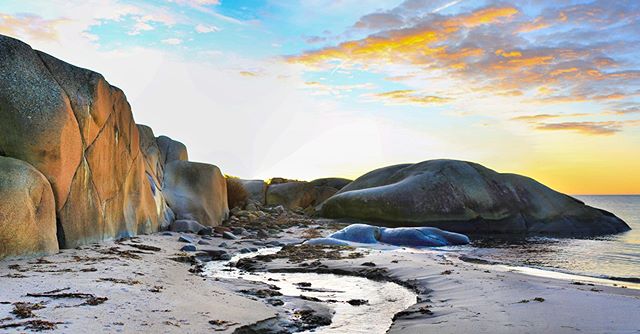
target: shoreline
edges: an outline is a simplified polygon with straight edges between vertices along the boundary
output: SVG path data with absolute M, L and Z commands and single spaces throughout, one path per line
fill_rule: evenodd
M 257 325 L 272 327 L 282 323 L 285 313 L 281 307 L 268 304 L 266 300 L 239 292 L 251 285 L 245 279 L 232 283 L 200 275 L 204 264 L 193 261 L 194 253 L 181 253 L 180 248 L 186 244 L 177 240 L 182 236 L 211 244 L 198 246 L 199 253 L 221 258 L 221 254 L 238 254 L 249 248 L 263 247 L 272 242 L 299 243 L 310 234 L 326 234 L 340 225 L 319 225 L 311 219 L 299 225 L 286 226 L 278 236 L 263 239 L 251 238 L 232 240 L 166 232 L 82 247 L 46 257 L 5 260 L 0 263 L 0 283 L 3 287 L 3 295 L 0 301 L 0 326 L 30 320 L 44 320 L 59 323 L 53 332 L 139 332 L 196 333 L 210 331 L 229 333 L 250 329 Z M 584 282 L 537 276 L 515 271 L 511 267 L 466 262 L 455 252 L 432 249 L 411 251 L 406 249 L 398 251 L 354 249 L 346 252 L 362 253 L 359 257 L 334 259 L 315 258 L 316 252 L 288 264 L 291 255 L 262 262 L 252 258 L 244 268 L 255 271 L 331 273 L 364 277 L 374 280 L 393 282 L 409 288 L 418 295 L 416 304 L 394 316 L 389 333 L 420 333 L 430 329 L 446 333 L 466 330 L 491 333 L 552 330 L 561 333 L 579 330 L 591 332 L 632 330 L 633 319 L 640 310 L 640 290 Z M 27 293 L 39 293 L 66 288 L 71 292 L 86 293 L 108 298 L 104 303 L 95 306 L 85 305 L 83 299 L 56 299 L 27 297 Z M 16 302 L 35 303 L 45 307 L 33 311 L 37 318 L 19 319 L 11 314 Z M 326 324 L 328 303 L 311 301 L 303 304 L 294 298 L 286 301 L 322 313 Z M 9 330 L 16 333 L 25 331 L 24 326 Z M 532 319 L 545 318 L 545 327 Z M 606 327 L 612 318 L 614 327 Z

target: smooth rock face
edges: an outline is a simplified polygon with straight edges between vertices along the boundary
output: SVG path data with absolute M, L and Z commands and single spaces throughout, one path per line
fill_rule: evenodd
M 289 208 L 305 208 L 313 204 L 314 200 L 314 187 L 307 182 L 295 181 L 297 182 L 291 182 L 275 184 L 270 184 L 267 190 L 266 201 L 266 205 L 282 205 Z
M 165 136 L 158 136 L 157 139 L 157 144 L 159 148 L 160 152 L 160 161 L 163 166 L 173 161 L 179 160 L 180 161 L 188 161 L 188 154 L 186 146 L 182 143 Z
M 314 207 L 320 204 L 335 194 L 346 185 L 350 183 L 350 180 L 339 178 L 326 178 L 314 180 L 309 182 L 301 181 L 293 181 L 279 178 L 271 180 L 272 182 L 268 187 L 266 195 L 266 205 L 282 205 L 288 208 L 301 208 Z
M 363 244 L 375 244 L 382 243 L 394 246 L 407 247 L 437 247 L 451 245 L 462 245 L 470 242 L 468 237 L 461 234 L 444 231 L 437 228 L 427 227 L 391 228 L 380 227 L 364 224 L 352 224 L 345 228 L 332 234 L 325 238 L 312 239 L 308 243 L 313 244 L 336 245 L 349 245 L 348 242 Z
M 249 180 L 237 179 L 241 184 L 248 194 L 249 200 L 258 203 L 262 205 L 266 204 L 266 200 L 267 186 L 266 182 L 262 180 Z
M 462 233 L 554 235 L 559 236 L 586 236 L 616 233 L 629 230 L 629 226 L 611 213 L 587 206 L 578 200 L 555 191 L 529 178 L 514 174 L 501 174 L 475 163 L 452 160 L 433 160 L 411 165 L 396 165 L 375 170 L 357 179 L 345 187 L 323 204 L 321 215 L 330 218 L 351 218 L 364 220 L 387 226 L 432 226 Z
M 30 255 L 42 255 L 56 253 L 58 249 L 58 243 L 56 237 L 55 203 L 53 194 L 50 184 L 42 174 L 32 166 L 25 162 L 12 158 L 0 157 L 0 259 L 11 256 Z
M 58 235 L 60 246 L 70 248 L 92 242 L 156 231 L 158 215 L 150 183 L 145 174 L 145 161 L 140 153 L 139 134 L 128 103 L 122 91 L 108 84 L 100 74 L 73 66 L 41 52 L 32 50 L 28 45 L 11 38 L 0 36 L 0 126 L 0 154 L 29 162 L 49 180 L 54 194 L 59 224 Z
M 145 171 L 150 184 L 155 206 L 159 228 L 165 231 L 171 224 L 175 220 L 175 216 L 173 212 L 167 204 L 163 194 L 164 164 L 162 161 L 161 152 L 152 129 L 148 126 L 137 124 L 140 137 L 140 150 L 144 157 Z
M 81 160 L 83 149 L 80 130 L 66 93 L 58 83 L 41 58 L 41 54 L 35 51 L 28 45 L 15 39 L 0 35 L 0 57 L 1 61 L 0 72 L 0 151 L 2 155 L 16 158 L 28 162 L 47 177 L 53 190 L 58 210 L 66 202 L 75 172 Z
M 221 224 L 223 220 L 227 219 L 229 214 L 227 199 L 226 181 L 219 168 L 213 165 L 176 160 L 167 164 L 164 171 L 164 194 L 168 204 L 175 214 L 177 219 L 194 220 L 205 226 L 216 226 Z

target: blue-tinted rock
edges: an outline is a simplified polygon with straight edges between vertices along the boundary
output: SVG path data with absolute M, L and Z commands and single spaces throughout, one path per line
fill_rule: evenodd
M 203 240 L 201 240 L 197 243 L 200 245 L 210 245 L 210 242 Z
M 464 235 L 441 230 L 437 228 L 425 227 L 419 227 L 417 228 L 380 228 L 380 242 L 397 246 L 420 247 L 431 247 L 468 244 L 470 242 L 468 237 Z
M 436 247 L 441 246 L 469 244 L 469 239 L 467 236 L 430 227 L 419 227 L 387 228 L 374 226 L 363 224 L 353 224 L 324 238 L 311 239 L 305 243 L 314 244 L 346 246 L 351 243 L 370 244 L 382 243 L 395 246 L 420 247 Z
M 341 230 L 329 235 L 329 238 L 361 243 L 374 244 L 378 242 L 380 233 L 379 228 L 374 226 L 363 224 L 353 224 Z
M 188 244 L 188 245 L 183 246 L 180 250 L 184 252 L 195 252 L 197 250 L 196 246 L 192 244 Z
M 305 244 L 314 245 L 319 245 L 338 246 L 349 246 L 350 244 L 349 242 L 337 239 L 331 238 L 314 238 L 316 239 L 311 239 L 305 242 Z
M 248 248 L 242 248 L 240 251 L 240 253 L 245 254 L 247 253 L 251 253 L 251 250 Z

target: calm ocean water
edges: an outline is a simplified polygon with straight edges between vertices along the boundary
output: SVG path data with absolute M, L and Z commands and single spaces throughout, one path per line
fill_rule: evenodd
M 588 205 L 610 211 L 625 221 L 633 230 L 622 234 L 591 239 L 573 239 L 531 238 L 522 242 L 476 242 L 468 254 L 472 256 L 496 261 L 512 265 L 534 267 L 597 277 L 622 278 L 640 282 L 640 195 L 616 196 L 574 196 Z

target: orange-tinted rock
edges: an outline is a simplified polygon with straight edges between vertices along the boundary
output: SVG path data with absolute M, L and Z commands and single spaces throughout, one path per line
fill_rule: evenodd
M 166 164 L 164 172 L 164 194 L 169 206 L 174 212 L 177 219 L 194 220 L 205 226 L 218 226 L 227 218 L 229 213 L 227 197 L 226 181 L 219 168 L 213 165 L 178 160 Z
M 41 255 L 54 253 L 58 251 L 58 246 L 56 234 L 55 201 L 49 182 L 39 171 L 24 161 L 0 156 L 0 259 L 7 257 L 25 255 Z

